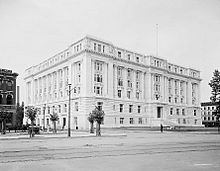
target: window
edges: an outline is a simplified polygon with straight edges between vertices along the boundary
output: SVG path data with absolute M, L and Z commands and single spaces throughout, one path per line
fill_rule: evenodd
M 185 115 L 185 109 L 182 109 L 182 115 Z
M 48 105 L 48 114 L 50 114 L 50 107 Z
M 64 111 L 66 114 L 67 110 L 67 104 L 64 104 Z
M 123 112 L 123 104 L 120 104 L 120 112 Z
M 102 91 L 103 87 L 99 86 L 94 86 L 94 93 L 97 95 L 102 95 Z
M 78 102 L 75 102 L 75 111 L 77 111 L 79 110 L 78 107 L 79 109 Z
M 127 72 L 127 76 L 130 77 L 131 77 L 131 69 L 128 69 Z
M 118 57 L 121 57 L 121 53 L 122 52 L 118 51 Z
M 128 83 L 128 87 L 131 88 L 132 88 L 132 84 L 131 80 L 128 80 L 127 83 Z
M 103 102 L 97 102 L 97 106 L 100 111 L 102 110 Z
M 173 108 L 170 108 L 170 115 L 174 114 L 173 113 Z
M 140 84 L 137 80 L 136 85 L 136 89 L 140 89 Z
M 196 116 L 197 112 L 198 111 L 194 110 L 194 116 Z
M 120 77 L 118 80 L 118 86 L 123 86 L 123 81 Z
M 130 59 L 131 61 L 131 55 L 129 54 L 127 56 L 129 61 Z
M 6 98 L 7 104 L 10 105 L 12 104 L 12 95 L 8 95 Z
M 103 81 L 102 76 L 102 74 L 95 74 L 94 77 L 94 81 L 100 83 L 104 82 Z
M 183 124 L 186 124 L 186 119 L 184 117 L 183 122 Z
M 58 112 L 61 113 L 61 105 L 58 105 Z
M 179 109 L 176 109 L 176 115 L 179 115 Z
M 122 91 L 120 90 L 118 90 L 118 97 L 121 98 L 122 96 Z
M 96 61 L 95 64 L 95 70 L 98 71 L 102 71 L 102 63 Z
M 130 124 L 134 124 L 134 119 L 132 118 L 130 118 Z
M 171 103 L 171 99 L 173 98 L 169 97 L 169 103 Z
M 139 92 L 136 92 L 136 98 L 139 99 L 139 94 L 140 96 Z
M 94 51 L 96 51 L 96 43 L 94 43 Z
M 129 105 L 129 113 L 132 113 L 133 109 L 133 105 Z
M 139 118 L 138 121 L 139 124 L 142 124 L 142 118 Z
M 136 62 L 140 63 L 139 62 L 139 57 L 136 57 Z
M 131 97 L 131 91 L 127 91 L 127 98 L 130 99 Z
M 120 124 L 123 124 L 124 122 L 124 118 L 120 118 Z
M 141 106 L 138 106 L 138 113 L 141 113 Z
M 101 52 L 101 46 L 102 45 L 98 44 L 98 52 Z
M 168 70 L 171 71 L 171 66 L 168 66 Z
M 122 76 L 122 67 L 118 67 L 117 70 L 117 74 L 118 76 Z
M 155 81 L 158 82 L 160 82 L 160 76 L 156 75 L 155 77 Z
M 175 103 L 177 103 L 177 97 L 175 97 Z
M 8 84 L 7 90 L 11 91 L 12 89 L 12 82 L 10 81 L 9 80 L 7 84 Z
M 103 44 L 103 54 L 105 51 L 105 46 Z
M 137 80 L 140 79 L 140 72 L 138 70 L 136 73 L 136 78 Z

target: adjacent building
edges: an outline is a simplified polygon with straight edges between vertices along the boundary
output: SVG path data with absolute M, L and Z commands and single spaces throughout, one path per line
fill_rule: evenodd
M 5 130 L 6 127 L 14 126 L 15 125 L 16 115 L 16 79 L 18 75 L 17 73 L 12 72 L 12 70 L 4 69 L 0 69 L 0 130 Z
M 36 124 L 46 128 L 52 125 L 48 115 L 55 112 L 59 114 L 58 128 L 67 128 L 69 103 L 68 84 L 71 84 L 71 128 L 88 129 L 89 125 L 87 118 L 89 113 L 97 106 L 105 111 L 105 117 L 102 127 L 109 127 L 148 126 L 158 126 L 161 124 L 167 125 L 190 126 L 202 126 L 200 106 L 200 72 L 197 70 L 173 64 L 164 59 L 149 55 L 145 55 L 121 48 L 114 45 L 110 42 L 96 38 L 92 36 L 85 36 L 85 37 L 69 46 L 69 47 L 61 52 L 37 65 L 30 67 L 25 71 L 26 93 L 26 105 L 32 105 L 39 108 Z
M 201 103 L 201 110 L 202 124 L 206 127 L 213 127 L 218 126 L 218 124 L 216 120 L 216 116 L 215 116 L 211 113 L 215 112 L 216 108 L 219 104 L 218 102 L 205 102 Z

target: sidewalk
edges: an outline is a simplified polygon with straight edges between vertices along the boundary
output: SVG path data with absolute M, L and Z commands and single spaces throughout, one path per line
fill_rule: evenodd
M 77 131 L 73 130 L 72 132 L 71 130 L 71 137 L 68 137 L 67 135 L 67 131 L 61 131 L 56 133 L 50 132 L 42 132 L 39 134 L 34 134 L 36 135 L 32 138 L 31 139 L 37 139 L 54 138 L 75 138 L 92 137 L 96 137 L 96 134 L 91 134 L 87 132 L 83 131 Z M 0 140 L 5 140 L 26 139 L 30 139 L 29 135 L 27 132 L 21 132 L 17 133 L 7 133 L 4 135 L 0 135 Z M 124 133 L 103 133 L 102 132 L 101 137 L 113 137 L 124 136 L 128 136 Z

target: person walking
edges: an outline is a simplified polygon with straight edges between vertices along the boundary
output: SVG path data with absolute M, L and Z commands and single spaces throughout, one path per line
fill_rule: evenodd
M 161 123 L 160 128 L 162 134 L 163 131 L 163 125 Z

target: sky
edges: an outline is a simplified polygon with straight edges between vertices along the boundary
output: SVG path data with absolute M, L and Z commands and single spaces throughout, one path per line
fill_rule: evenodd
M 102 39 L 107 40 L 120 47 L 148 55 L 156 55 L 156 24 L 158 24 L 158 56 L 180 66 L 191 67 L 201 71 L 201 101 L 209 101 L 211 90 L 208 84 L 213 75 L 213 71 L 220 68 L 220 0 L 0 0 L 0 68 L 10 69 L 14 72 L 18 73 L 17 83 L 20 87 L 20 100 L 25 101 L 24 71 L 31 66 L 36 65 L 49 58 L 68 47 L 71 44 L 88 34 Z

